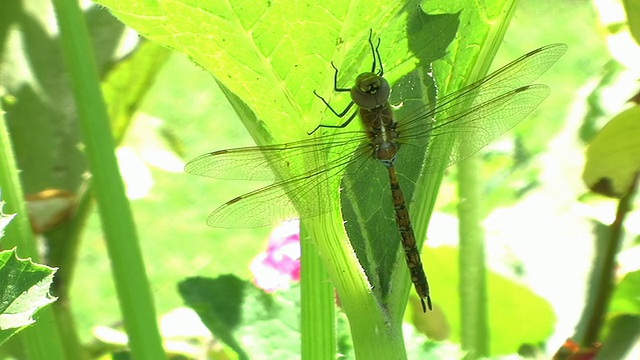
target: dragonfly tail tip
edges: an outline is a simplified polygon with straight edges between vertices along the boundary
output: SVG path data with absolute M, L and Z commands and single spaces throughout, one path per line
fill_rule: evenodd
M 430 296 L 427 295 L 426 297 L 420 299 L 423 311 L 425 313 L 427 312 L 427 308 L 429 310 L 433 310 L 432 303 Z M 426 299 L 426 304 L 425 302 Z

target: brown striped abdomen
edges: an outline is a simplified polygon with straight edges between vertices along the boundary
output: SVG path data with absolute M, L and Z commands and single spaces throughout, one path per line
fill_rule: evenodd
M 402 244 L 407 264 L 409 268 L 411 279 L 417 292 L 421 299 L 423 310 L 425 313 L 427 309 L 432 310 L 432 306 L 428 282 L 425 274 L 412 227 L 405 199 L 398 180 L 396 171 L 394 166 L 387 167 L 389 174 L 390 185 L 396 219 L 402 240 Z

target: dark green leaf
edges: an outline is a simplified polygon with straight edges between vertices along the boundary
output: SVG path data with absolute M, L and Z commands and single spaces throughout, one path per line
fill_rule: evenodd
M 0 344 L 16 333 L 34 322 L 33 316 L 37 311 L 56 300 L 49 293 L 55 269 L 42 265 L 35 264 L 29 259 L 22 260 L 17 257 L 15 250 L 0 252 L 0 298 Z
M 203 322 L 207 326 L 214 336 L 238 353 L 241 359 L 248 359 L 264 357 L 275 358 L 296 358 L 300 354 L 299 341 L 299 321 L 296 300 L 289 300 L 267 294 L 250 283 L 243 281 L 232 275 L 225 275 L 214 279 L 198 277 L 190 278 L 183 281 L 177 286 L 187 306 L 195 310 Z M 292 290 L 291 294 L 298 293 Z

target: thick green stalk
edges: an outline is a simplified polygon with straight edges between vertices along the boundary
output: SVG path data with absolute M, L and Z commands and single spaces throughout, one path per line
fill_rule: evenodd
M 459 266 L 460 270 L 461 334 L 462 349 L 469 352 L 465 359 L 473 359 L 489 356 L 490 342 L 488 317 L 487 274 L 485 259 L 484 234 L 481 224 L 484 215 L 479 166 L 479 160 L 473 157 L 458 164 L 458 188 L 460 203 L 458 207 L 460 242 L 460 255 Z M 465 82 L 462 86 L 467 85 L 486 76 L 497 51 L 503 39 L 516 7 L 517 1 L 505 1 L 502 11 L 497 12 L 491 24 L 486 30 L 486 34 L 481 41 L 482 45 L 476 64 L 464 78 Z
M 120 305 L 134 358 L 139 359 L 161 359 L 165 358 L 158 330 L 153 300 L 148 284 L 137 235 L 115 157 L 114 143 L 106 109 L 101 92 L 92 50 L 86 25 L 77 1 L 73 0 L 53 0 L 60 30 L 64 54 L 67 64 L 76 101 L 94 186 L 94 190 L 99 208 Z
M 363 271 L 347 241 L 342 220 L 339 213 L 329 213 L 309 221 L 308 231 L 315 244 L 329 276 L 333 281 L 340 300 L 341 306 L 348 318 L 351 331 L 356 358 L 360 360 L 377 359 L 407 359 L 402 332 L 401 322 L 389 322 L 372 293 Z
M 487 271 L 485 263 L 484 232 L 480 223 L 483 219 L 481 185 L 479 178 L 479 160 L 475 158 L 470 158 L 458 164 L 458 187 L 460 202 L 458 206 L 460 243 L 459 263 L 460 271 L 459 289 L 461 308 L 461 338 L 464 350 L 469 352 L 465 358 L 472 359 L 489 356 L 489 339 L 487 295 Z
M 306 221 L 302 220 L 300 238 L 302 256 L 301 271 L 301 340 L 302 358 L 310 360 L 315 359 L 335 359 L 337 348 L 336 342 L 335 299 L 335 291 L 333 285 L 328 279 L 324 266 L 317 252 L 315 244 L 306 235 Z
M 38 262 L 39 258 L 35 239 L 32 232 L 24 198 L 24 194 L 19 180 L 17 167 L 13 150 L 4 119 L 0 116 L 0 181 L 1 199 L 6 202 L 3 212 L 9 214 L 18 214 L 5 229 L 5 235 L 2 239 L 4 249 L 16 247 L 17 253 L 21 258 L 30 257 L 34 262 Z M 47 307 L 40 312 L 35 324 L 19 334 L 22 345 L 30 360 L 49 360 L 66 359 L 55 317 L 51 307 Z

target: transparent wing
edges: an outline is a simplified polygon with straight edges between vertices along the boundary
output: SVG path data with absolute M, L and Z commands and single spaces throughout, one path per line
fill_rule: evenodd
M 221 179 L 233 180 L 276 181 L 284 177 L 294 178 L 320 172 L 329 165 L 318 159 L 343 156 L 347 144 L 357 144 L 366 139 L 366 132 L 350 131 L 288 143 L 275 145 L 238 148 L 218 151 L 202 155 L 186 164 L 185 171 L 192 174 Z M 353 145 L 349 148 L 353 151 Z
M 526 54 L 488 75 L 484 78 L 457 91 L 439 99 L 435 111 L 435 115 L 446 113 L 450 114 L 452 109 L 466 108 L 472 106 L 471 102 L 478 104 L 487 102 L 489 100 L 514 90 L 530 84 L 545 72 L 566 52 L 568 48 L 566 44 L 551 44 L 532 51 Z
M 506 93 L 498 97 L 477 105 L 462 112 L 437 121 L 428 126 L 413 127 L 407 130 L 408 136 L 402 141 L 427 146 L 427 150 L 429 162 L 423 170 L 428 173 L 436 172 L 472 155 L 517 124 L 536 108 L 549 94 L 549 88 L 543 85 L 529 85 Z M 447 142 L 450 146 L 433 146 L 437 138 L 448 135 Z
M 328 181 L 332 179 L 338 179 L 347 165 L 355 161 L 362 161 L 369 158 L 369 144 L 362 143 L 354 152 L 353 147 L 344 151 L 330 162 L 316 168 L 314 172 L 305 172 L 298 176 L 292 177 L 238 197 L 224 204 L 212 212 L 208 218 L 207 224 L 213 227 L 232 228 L 245 228 L 267 226 L 287 219 L 312 217 L 329 211 L 335 207 L 340 181 Z
M 337 188 L 326 186 L 340 181 L 328 181 L 341 175 L 345 167 L 353 162 L 370 158 L 370 146 L 365 132 L 340 132 L 332 135 L 278 145 L 243 148 L 219 151 L 200 156 L 187 164 L 184 170 L 193 174 L 223 179 L 269 180 L 278 182 L 271 185 L 233 199 L 215 210 L 208 218 L 209 226 L 230 228 L 266 226 L 299 214 L 301 218 L 314 216 L 329 211 L 334 205 Z M 554 44 L 536 50 L 525 55 L 479 81 L 440 99 L 434 110 L 429 104 L 399 120 L 398 132 L 398 142 L 415 144 L 428 149 L 430 159 L 437 159 L 425 170 L 431 172 L 439 170 L 469 156 L 515 125 L 534 109 L 549 93 L 548 87 L 541 85 L 528 85 L 548 69 L 568 48 L 563 44 Z M 434 140 L 444 135 L 452 135 L 452 147 L 433 147 Z
M 428 105 L 406 115 L 399 121 L 398 132 L 400 136 L 400 142 L 414 144 L 428 149 L 429 164 L 425 167 L 425 172 L 436 172 L 470 156 L 517 124 L 536 108 L 549 93 L 548 87 L 541 85 L 528 85 L 546 71 L 567 51 L 566 44 L 552 44 L 533 51 L 519 58 L 484 78 L 460 90 L 441 98 L 435 108 Z M 437 138 L 444 135 L 453 135 L 447 139 L 450 146 L 433 146 Z

